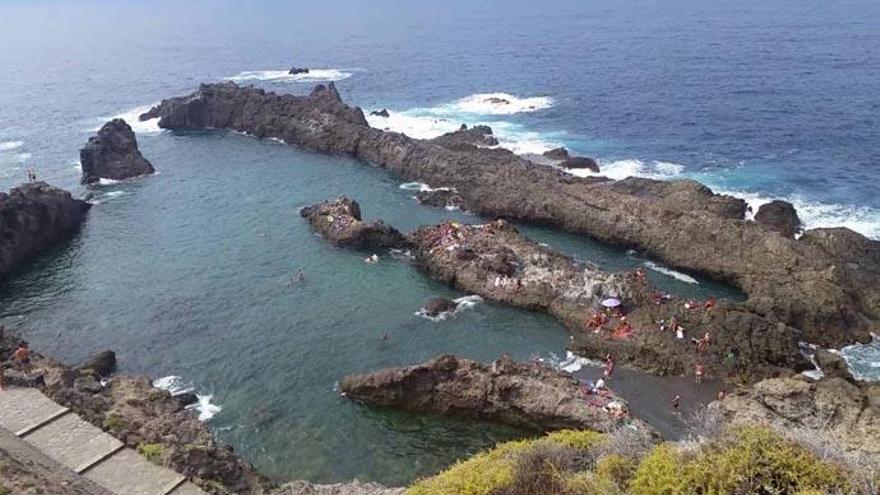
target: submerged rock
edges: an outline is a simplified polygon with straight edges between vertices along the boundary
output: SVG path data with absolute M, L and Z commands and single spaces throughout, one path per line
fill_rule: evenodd
M 79 369 L 88 370 L 92 370 L 100 376 L 105 377 L 110 375 L 114 370 L 116 366 L 116 356 L 114 352 L 110 350 L 106 350 L 98 353 L 93 356 L 85 363 Z
M 770 229 L 781 233 L 784 237 L 793 238 L 801 229 L 801 222 L 795 208 L 791 203 L 780 200 L 775 200 L 768 203 L 761 205 L 754 217 L 755 221 L 764 225 Z
M 340 198 L 333 201 L 329 201 L 303 208 L 300 213 L 316 230 L 336 245 L 357 248 L 398 248 L 406 246 L 407 240 L 399 231 L 379 221 L 367 223 L 362 221 L 359 205 L 353 200 L 346 198 Z
M 160 116 L 160 127 L 174 129 L 231 129 L 262 137 L 275 137 L 309 150 L 348 155 L 381 166 L 408 180 L 454 187 L 466 201 L 464 208 L 478 214 L 549 225 L 615 245 L 633 247 L 664 263 L 732 283 L 749 295 L 749 311 L 803 331 L 803 339 L 828 348 L 870 339 L 871 332 L 880 332 L 880 261 L 871 256 L 840 264 L 841 256 L 827 252 L 827 246 L 783 237 L 760 222 L 744 222 L 744 201 L 716 193 L 692 181 L 625 180 L 621 181 L 582 179 L 529 161 L 507 150 L 462 144 L 446 147 L 430 140 L 421 140 L 369 127 L 359 108 L 344 105 L 336 91 L 320 86 L 309 96 L 280 95 L 226 83 L 203 85 L 192 95 L 164 100 L 150 115 Z M 880 243 L 861 237 L 856 243 L 870 253 L 880 251 Z
M 432 317 L 436 317 L 445 312 L 453 311 L 457 308 L 457 304 L 455 302 L 445 298 L 437 297 L 432 299 L 422 307 L 423 312 L 428 316 Z
M 373 111 L 369 113 L 372 115 L 387 118 L 391 116 L 387 109 L 383 109 L 379 111 Z
M 69 192 L 50 186 L 42 181 L 14 187 L 8 194 L 0 192 L 0 279 L 24 263 L 70 236 L 83 222 L 90 205 L 83 201 L 73 198 Z
M 115 180 L 122 180 L 154 173 L 154 168 L 142 155 L 138 148 L 136 137 L 130 126 L 123 119 L 113 119 L 102 126 L 96 136 L 91 137 L 80 151 L 80 158 L 83 184 L 92 184 L 103 178 Z
M 289 75 L 307 74 L 311 71 L 308 68 L 292 67 L 288 72 Z
M 371 405 L 397 408 L 414 413 L 433 413 L 493 421 L 540 431 L 571 428 L 609 431 L 619 426 L 622 420 L 605 407 L 615 401 L 624 412 L 628 408 L 622 399 L 613 396 L 585 395 L 577 379 L 567 373 L 555 370 L 541 363 L 516 363 L 507 356 L 488 364 L 448 355 L 443 355 L 418 365 L 398 368 L 390 368 L 370 373 L 346 376 L 341 383 L 341 390 L 348 397 Z M 633 426 L 650 430 L 650 426 L 633 419 Z

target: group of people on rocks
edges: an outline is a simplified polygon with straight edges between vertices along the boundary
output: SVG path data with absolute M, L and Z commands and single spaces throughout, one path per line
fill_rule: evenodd
M 616 364 L 614 359 L 610 353 L 605 356 L 605 362 L 603 366 L 603 375 L 595 383 L 584 381 L 581 382 L 581 390 L 589 406 L 600 407 L 617 419 L 623 419 L 629 416 L 629 413 L 625 406 L 613 393 L 609 388 L 607 383 L 611 378 Z

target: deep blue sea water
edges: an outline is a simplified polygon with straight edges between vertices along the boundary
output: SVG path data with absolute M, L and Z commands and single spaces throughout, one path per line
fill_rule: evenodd
M 305 93 L 317 82 L 335 79 L 344 99 L 368 109 L 388 108 L 391 119 L 371 119 L 372 124 L 426 137 L 469 123 L 490 123 L 508 148 L 534 153 L 559 145 L 596 157 L 609 176 L 691 177 L 759 204 L 775 197 L 793 200 L 807 226 L 843 225 L 880 239 L 880 126 L 880 3 L 873 1 L 827 2 L 779 1 L 706 2 L 694 1 L 427 2 L 347 1 L 315 3 L 252 2 L 6 1 L 0 4 L 0 190 L 23 181 L 30 167 L 43 179 L 79 194 L 78 149 L 107 118 L 122 115 L 129 119 L 160 98 L 191 92 L 200 82 L 230 79 L 284 92 Z M 360 201 L 365 214 L 406 228 L 451 217 L 476 220 L 466 214 L 416 206 L 397 178 L 349 159 L 324 157 L 229 133 L 160 133 L 153 122 L 134 125 L 143 151 L 161 173 L 155 177 L 100 187 L 83 233 L 0 285 L 0 321 L 25 333 L 38 349 L 74 362 L 100 348 L 116 348 L 124 370 L 178 378 L 222 408 L 209 420 L 216 434 L 272 476 L 327 481 L 356 477 L 400 484 L 516 432 L 506 428 L 367 410 L 350 404 L 336 395 L 333 384 L 345 373 L 419 361 L 440 352 L 454 352 L 485 360 L 509 351 L 516 357 L 563 355 L 567 333 L 549 317 L 482 303 L 438 324 L 412 315 L 432 295 L 462 296 L 421 277 L 405 263 L 384 254 L 380 265 L 365 265 L 358 254 L 330 248 L 305 227 L 296 210 L 307 203 L 347 193 Z M 644 260 L 575 237 L 524 226 L 526 233 L 583 259 L 614 269 L 636 266 Z M 733 293 L 700 278 L 697 285 L 651 271 L 653 279 L 670 290 L 697 296 Z M 878 350 L 852 353 L 867 377 L 877 376 Z M 291 64 L 321 69 L 304 79 L 284 76 Z M 288 288 L 289 277 L 302 267 L 306 283 Z M 509 100 L 508 105 L 487 105 L 488 94 Z

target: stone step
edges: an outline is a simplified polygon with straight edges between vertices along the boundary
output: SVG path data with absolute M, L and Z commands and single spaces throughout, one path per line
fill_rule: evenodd
M 79 473 L 108 457 L 123 447 L 123 443 L 73 414 L 68 414 L 44 425 L 23 436 L 24 439 L 64 465 Z
M 142 456 L 130 449 L 122 449 L 84 473 L 85 477 L 116 493 L 131 495 L 166 495 L 176 488 L 185 479 L 182 475 L 163 467 L 153 464 Z

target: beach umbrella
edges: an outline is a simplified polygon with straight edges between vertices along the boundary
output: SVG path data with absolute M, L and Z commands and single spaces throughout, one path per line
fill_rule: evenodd
M 612 308 L 613 308 L 617 307 L 621 305 L 621 301 L 619 299 L 615 298 L 610 298 L 603 300 L 601 304 L 605 307 Z

